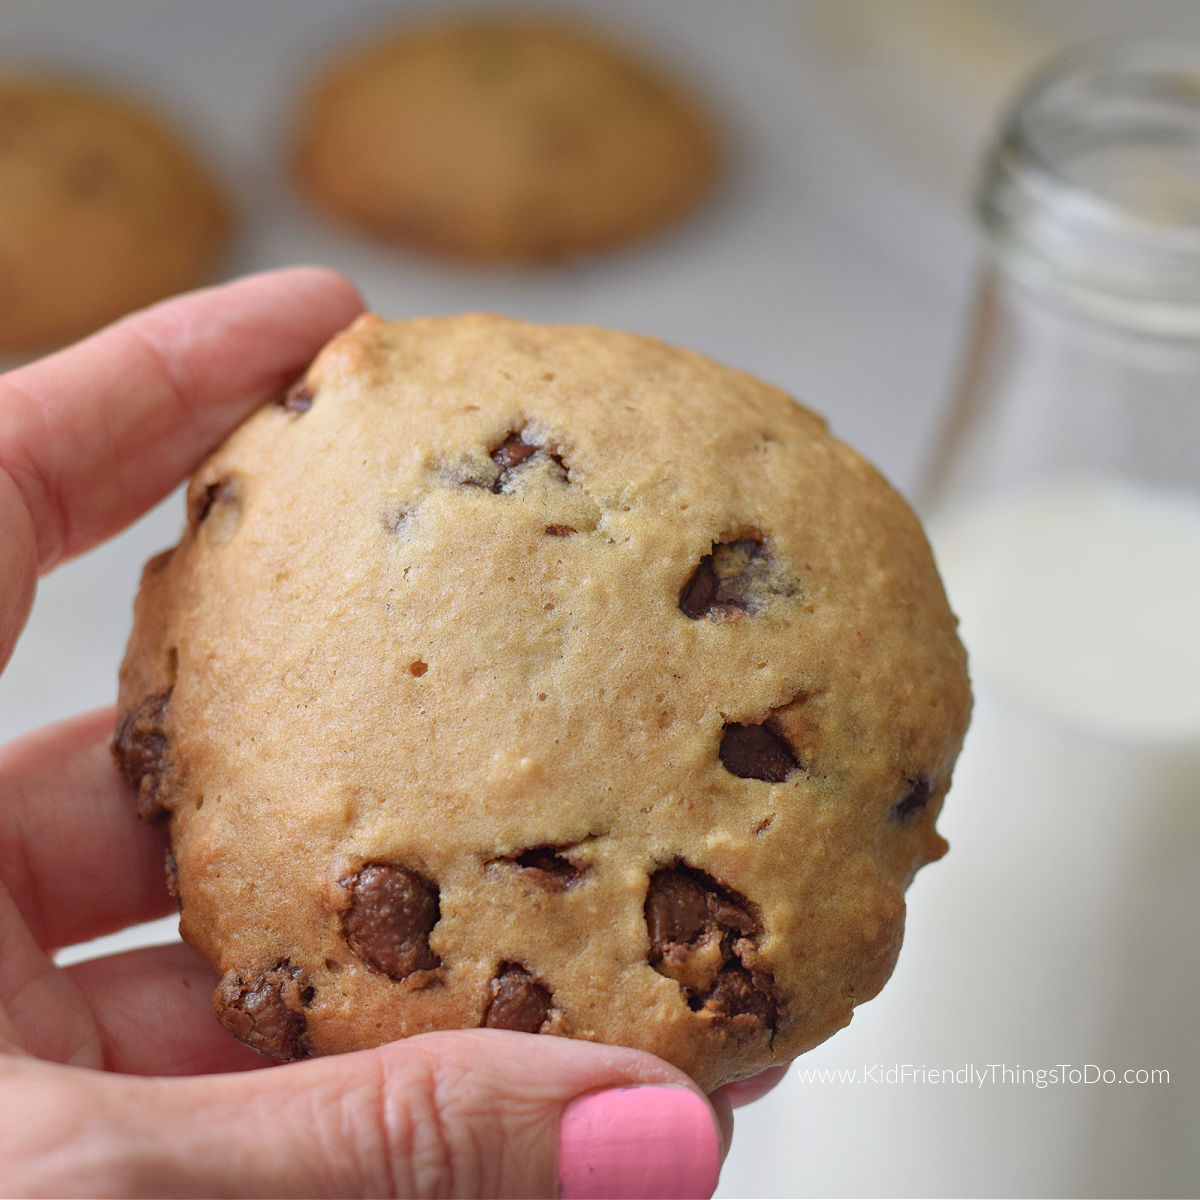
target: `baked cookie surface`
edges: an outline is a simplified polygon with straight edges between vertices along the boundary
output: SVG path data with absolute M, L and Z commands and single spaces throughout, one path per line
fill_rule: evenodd
M 41 349 L 75 339 L 132 310 L 207 280 L 227 242 L 231 223 L 228 204 L 206 171 L 171 131 L 125 101 L 88 88 L 31 76 L 0 76 L 0 352 Z
M 421 26 L 372 43 L 329 68 L 303 105 L 293 158 L 294 174 L 305 193 L 325 212 L 380 237 L 463 259 L 525 261 L 557 259 L 634 240 L 674 220 L 706 192 L 716 173 L 717 154 L 713 131 L 691 98 L 662 72 L 592 34 L 551 20 L 477 17 Z
M 611 331 L 468 316 L 385 323 L 368 316 L 328 344 L 300 383 L 254 415 L 198 471 L 189 488 L 188 527 L 178 547 L 147 564 L 122 677 L 115 755 L 147 818 L 169 818 L 183 937 L 219 971 L 218 1017 L 244 1042 L 281 1059 L 343 1051 L 439 1028 L 494 1026 L 635 1045 L 675 1062 L 708 1089 L 789 1059 L 828 1037 L 887 980 L 900 945 L 907 883 L 946 848 L 934 828 L 971 706 L 963 651 L 925 539 L 911 511 L 876 472 L 781 391 L 689 352 Z

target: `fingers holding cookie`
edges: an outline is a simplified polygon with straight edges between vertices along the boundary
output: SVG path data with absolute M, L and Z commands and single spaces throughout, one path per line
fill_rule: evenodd
M 82 962 L 66 968 L 67 974 L 86 1002 L 93 1019 L 106 1068 L 125 1074 L 171 1076 L 220 1073 L 264 1067 L 263 1057 L 231 1038 L 212 1017 L 212 992 L 217 982 L 214 973 L 187 946 L 177 943 L 147 947 Z
M 163 830 L 139 822 L 129 799 L 128 788 L 113 764 L 109 744 L 112 734 L 112 710 L 103 710 L 34 733 L 0 749 L 0 788 L 6 801 L 0 808 L 0 884 L 7 888 L 38 947 L 50 951 L 171 912 L 173 904 L 163 875 L 167 844 Z
M 168 493 L 242 418 L 300 371 L 327 338 L 350 321 L 362 308 L 358 295 L 344 278 L 326 269 L 298 268 L 267 273 L 166 301 L 122 321 L 71 348 L 0 377 L 0 467 L 15 483 L 33 524 L 40 572 L 112 535 Z

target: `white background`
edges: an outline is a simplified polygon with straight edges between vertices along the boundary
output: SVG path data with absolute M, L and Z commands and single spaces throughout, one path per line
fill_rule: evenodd
M 637 247 L 556 269 L 482 271 L 445 264 L 336 233 L 304 209 L 282 170 L 294 102 L 325 53 L 403 12 L 426 12 L 430 6 L 361 0 L 6 0 L 0 7 L 0 62 L 71 68 L 143 96 L 191 132 L 231 184 L 244 222 L 225 274 L 296 262 L 322 262 L 348 271 L 377 312 L 394 317 L 482 308 L 542 321 L 591 322 L 648 333 L 698 349 L 778 383 L 830 418 L 834 431 L 872 458 L 903 491 L 913 488 L 953 377 L 976 251 L 966 200 L 972 173 L 999 108 L 1027 69 L 1057 46 L 1108 32 L 1200 32 L 1200 3 L 1159 0 L 1009 0 L 672 0 L 567 0 L 547 7 L 580 14 L 649 51 L 695 83 L 723 125 L 730 151 L 727 177 L 713 200 L 682 226 Z M 1104 1179 L 1038 1141 L 1040 1092 L 1023 1091 L 1006 1109 L 989 1160 L 947 1144 L 936 1123 L 948 1096 L 931 1103 L 924 1088 L 814 1085 L 794 1078 L 743 1114 L 720 1194 L 765 1196 L 1103 1191 Z M 0 739 L 81 710 L 111 703 L 140 563 L 177 539 L 184 513 L 178 494 L 120 538 L 42 581 L 35 612 L 0 686 Z M 800 1065 L 862 1067 L 887 1047 L 896 1061 L 912 1061 L 937 1010 L 919 967 L 953 952 L 921 940 L 922 917 L 929 904 L 954 904 L 954 886 L 988 848 L 963 844 L 910 893 L 910 941 L 892 984 L 843 1031 Z M 1053 1169 L 1025 1176 L 1010 1165 L 1035 1150 Z M 942 825 L 953 840 L 955 805 L 970 803 L 956 788 Z M 966 943 L 962 971 L 979 970 L 985 958 Z

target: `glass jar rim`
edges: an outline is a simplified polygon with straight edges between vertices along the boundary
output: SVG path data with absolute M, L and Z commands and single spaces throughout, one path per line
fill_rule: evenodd
M 1200 332 L 1200 40 L 1108 38 L 1073 47 L 1056 55 L 1031 76 L 1010 106 L 985 161 L 975 196 L 975 211 L 1001 264 L 1024 279 L 1052 289 L 1121 323 L 1148 319 Z M 1136 155 L 1143 155 L 1145 170 L 1138 170 Z

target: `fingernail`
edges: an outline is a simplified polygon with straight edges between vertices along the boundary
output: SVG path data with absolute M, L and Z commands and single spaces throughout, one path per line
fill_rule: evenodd
M 721 1157 L 718 1133 L 712 1110 L 702 1097 L 682 1087 L 643 1086 L 608 1090 L 581 1097 L 568 1105 L 561 1118 L 559 1142 L 559 1194 L 566 1200 L 597 1200 L 639 1197 L 658 1200 L 709 1200 L 717 1186 Z

